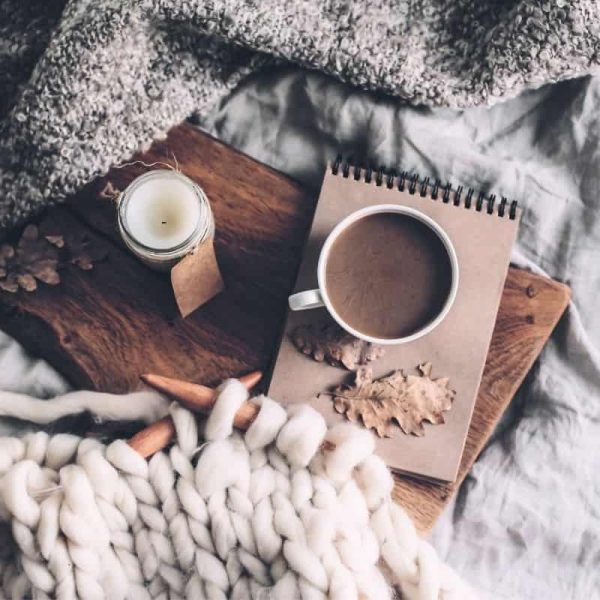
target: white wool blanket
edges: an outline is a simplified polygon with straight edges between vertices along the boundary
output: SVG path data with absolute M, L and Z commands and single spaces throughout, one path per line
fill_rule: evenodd
M 369 432 L 344 423 L 328 429 L 322 417 L 308 405 L 286 410 L 264 395 L 253 400 L 261 406 L 258 417 L 244 434 L 233 430 L 233 416 L 249 394 L 236 379 L 222 385 L 217 403 L 208 420 L 200 422 L 195 415 L 155 394 L 151 402 L 154 417 L 170 413 L 175 423 L 176 442 L 147 461 L 121 439 L 108 444 L 67 434 L 27 433 L 23 438 L 0 437 L 0 598 L 107 598 L 282 599 L 386 599 L 398 591 L 407 599 L 469 599 L 473 592 L 439 559 L 431 546 L 420 538 L 404 510 L 392 500 L 393 478 L 381 459 L 374 455 L 374 442 Z M 18 411 L 19 418 L 43 422 L 72 405 L 68 396 L 46 402 L 29 399 Z M 111 416 L 115 407 L 108 396 L 90 393 L 86 403 L 98 413 L 106 405 Z M 145 397 L 133 394 L 127 418 L 140 418 Z M 17 406 L 14 395 L 2 393 L 0 400 L 4 415 Z M 128 406 L 127 398 L 120 397 L 121 406 Z

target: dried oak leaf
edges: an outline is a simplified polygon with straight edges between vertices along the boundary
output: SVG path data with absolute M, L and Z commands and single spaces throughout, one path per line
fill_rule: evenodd
M 318 322 L 299 326 L 292 331 L 290 337 L 297 349 L 319 362 L 324 361 L 333 366 L 341 367 L 354 371 L 357 367 L 365 365 L 381 357 L 385 352 L 384 348 L 359 339 L 351 335 L 333 322 Z
M 63 248 L 64 246 L 64 237 L 61 235 L 44 235 L 45 239 L 51 244 L 58 248 Z
M 431 379 L 431 365 L 427 363 L 418 367 L 419 375 L 405 375 L 400 369 L 387 376 L 373 381 L 371 369 L 367 367 L 360 368 L 356 373 L 354 385 L 340 385 L 332 392 L 334 407 L 337 412 L 343 414 L 352 422 L 362 422 L 367 429 L 374 429 L 379 437 L 389 437 L 392 433 L 394 420 L 405 434 L 425 435 L 424 420 L 434 424 L 444 423 L 443 413 L 451 408 L 455 392 L 448 387 L 449 383 L 448 378 Z
M 44 237 L 40 237 L 38 229 L 35 225 L 27 225 L 23 231 L 20 239 L 15 247 L 4 243 L 0 248 L 0 289 L 13 293 L 17 292 L 19 287 L 29 292 L 37 290 L 37 280 L 50 285 L 56 285 L 61 282 L 57 271 L 58 263 L 58 252 L 55 246 Z
M 114 186 L 111 181 L 107 181 L 103 188 L 99 193 L 99 197 L 103 199 L 107 199 L 115 201 L 119 197 L 120 193 L 121 193 L 119 189 Z
M 107 256 L 107 250 L 99 245 L 85 232 L 78 232 L 74 234 L 67 234 L 64 243 L 68 257 L 67 261 L 83 270 L 91 270 L 96 263 L 104 260 Z

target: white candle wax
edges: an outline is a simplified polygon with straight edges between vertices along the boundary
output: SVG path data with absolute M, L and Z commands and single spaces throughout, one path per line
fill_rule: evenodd
M 143 182 L 134 189 L 127 203 L 125 217 L 129 234 L 139 243 L 149 248 L 160 250 L 164 250 L 177 247 L 190 238 L 196 229 L 200 218 L 200 206 L 197 195 L 192 188 L 184 182 L 171 177 L 149 179 Z
M 150 267 L 161 270 L 168 270 L 203 241 L 214 235 L 214 221 L 208 199 L 201 188 L 194 182 L 179 172 L 162 170 L 155 170 L 148 172 L 134 180 L 119 197 L 118 226 L 125 245 L 141 260 Z

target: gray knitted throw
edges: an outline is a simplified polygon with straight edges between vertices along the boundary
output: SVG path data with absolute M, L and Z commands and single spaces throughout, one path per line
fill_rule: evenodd
M 349 83 L 400 97 L 415 103 L 460 107 L 490 103 L 542 84 L 590 72 L 600 64 L 600 25 L 597 0 L 297 0 L 286 2 L 279 0 L 104 0 L 0 0 L 0 229 L 20 222 L 48 204 L 59 201 L 150 142 L 193 113 L 206 111 L 250 72 L 271 63 L 287 61 L 322 71 Z

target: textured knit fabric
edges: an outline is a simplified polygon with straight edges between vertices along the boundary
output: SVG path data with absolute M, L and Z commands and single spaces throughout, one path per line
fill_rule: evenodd
M 405 511 L 390 498 L 395 481 L 381 459 L 375 456 L 373 434 L 344 422 L 328 429 L 322 416 L 308 405 L 285 409 L 265 396 L 253 400 L 261 409 L 244 435 L 233 431 L 234 415 L 249 394 L 240 382 L 230 379 L 223 386 L 208 420 L 198 424 L 195 415 L 175 404 L 170 410 L 176 432 L 176 443 L 167 451 L 156 453 L 148 462 L 121 439 L 106 446 L 95 440 L 64 434 L 49 436 L 42 431 L 19 438 L 0 437 L 0 588 L 1 598 L 144 600 L 158 599 L 223 600 L 387 600 L 398 590 L 406 600 L 474 600 L 475 594 L 441 561 L 429 543 L 420 538 Z M 107 402 L 124 409 L 132 399 L 135 410 L 126 409 L 117 416 L 110 409 L 106 416 L 137 417 L 144 404 L 135 394 L 126 397 L 78 392 L 47 402 L 21 397 L 28 407 L 12 414 L 44 422 L 66 408 L 84 404 L 104 410 Z M 144 392 L 153 406 L 144 416 L 166 409 L 166 400 L 156 393 Z M 12 393 L 0 394 L 1 410 L 11 413 Z
M 21 221 L 51 202 L 60 201 L 112 165 L 130 156 L 194 112 L 203 112 L 235 86 L 242 76 L 271 61 L 290 61 L 334 75 L 349 83 L 430 105 L 463 106 L 488 103 L 514 95 L 525 88 L 589 72 L 599 64 L 600 25 L 596 17 L 597 0 L 552 1 L 516 0 L 423 0 L 419 2 L 318 0 L 288 2 L 247 0 L 188 1 L 166 0 L 107 0 L 98 3 L 87 0 L 3 0 L 0 9 L 0 228 Z

